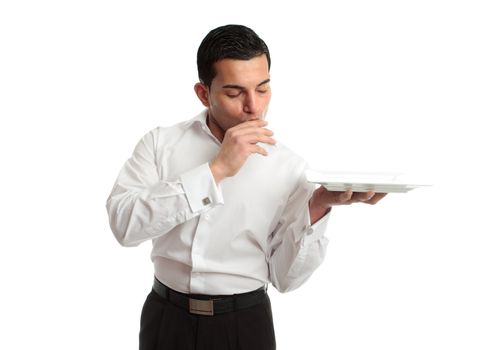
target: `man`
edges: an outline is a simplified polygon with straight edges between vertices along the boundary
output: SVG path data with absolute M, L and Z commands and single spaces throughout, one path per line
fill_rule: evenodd
M 150 239 L 154 242 L 151 257 L 154 264 L 155 278 L 152 290 L 143 306 L 140 334 L 140 349 L 276 349 L 270 302 L 265 289 L 269 283 L 282 292 L 293 290 L 305 282 L 324 259 L 327 242 L 324 233 L 331 206 L 359 202 L 376 204 L 385 194 L 341 192 L 328 192 L 322 187 L 316 190 L 305 179 L 305 162 L 273 138 L 273 132 L 267 128 L 265 117 L 271 96 L 270 81 L 270 55 L 266 44 L 249 28 L 238 25 L 227 25 L 213 30 L 204 38 L 198 50 L 197 62 L 200 82 L 193 86 L 197 96 L 206 109 L 195 118 L 167 128 L 156 128 L 143 137 L 121 171 L 107 202 L 110 225 L 118 241 L 124 246 L 133 246 Z

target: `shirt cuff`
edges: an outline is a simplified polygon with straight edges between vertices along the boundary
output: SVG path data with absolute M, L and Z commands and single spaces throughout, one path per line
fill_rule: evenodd
M 302 238 L 302 244 L 303 246 L 311 244 L 319 240 L 324 236 L 327 226 L 331 210 L 329 212 L 311 226 L 310 221 L 310 216 L 308 212 L 308 227 L 305 232 Z
M 211 171 L 209 164 L 205 163 L 181 175 L 180 180 L 189 205 L 192 212 L 199 212 L 211 207 L 224 203 L 223 197 L 219 187 L 217 185 Z

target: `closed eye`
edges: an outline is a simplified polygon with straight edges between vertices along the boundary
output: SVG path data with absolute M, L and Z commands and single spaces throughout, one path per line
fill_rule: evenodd
M 243 93 L 240 91 L 238 92 L 227 92 L 226 95 L 231 98 L 235 98 L 240 96 Z

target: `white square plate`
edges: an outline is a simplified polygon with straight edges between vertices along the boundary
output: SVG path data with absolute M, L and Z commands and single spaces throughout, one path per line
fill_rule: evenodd
M 308 182 L 323 185 L 328 191 L 345 191 L 349 189 L 355 192 L 364 192 L 373 191 L 379 193 L 404 193 L 416 188 L 431 185 L 423 184 L 415 184 L 402 180 L 403 175 L 401 173 L 381 172 L 325 172 L 313 170 L 306 170 L 306 177 Z

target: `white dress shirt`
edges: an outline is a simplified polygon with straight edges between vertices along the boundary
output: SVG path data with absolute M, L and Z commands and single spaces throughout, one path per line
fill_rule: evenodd
M 208 164 L 218 153 L 221 143 L 213 136 L 206 123 L 207 111 L 194 118 L 167 128 L 156 128 L 143 137 L 137 145 L 132 156 L 124 165 L 107 201 L 107 209 L 111 228 L 118 241 L 125 246 L 134 246 L 152 238 L 153 247 L 151 255 L 157 278 L 172 289 L 186 293 L 219 295 L 249 292 L 271 282 L 281 293 L 300 287 L 323 261 L 328 241 L 324 234 L 329 214 L 311 226 L 308 205 L 314 186 L 306 181 L 304 173 L 307 163 L 281 144 L 270 147 L 268 157 L 252 154 L 235 176 L 226 178 L 217 185 Z

